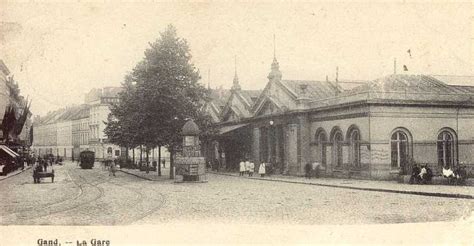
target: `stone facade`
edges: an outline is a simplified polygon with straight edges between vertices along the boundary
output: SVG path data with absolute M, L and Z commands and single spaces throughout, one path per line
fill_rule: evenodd
M 105 123 L 110 112 L 109 106 L 118 100 L 118 93 L 123 89 L 118 87 L 108 87 L 101 89 L 92 89 L 86 96 L 85 104 L 77 106 L 68 107 L 64 109 L 57 110 L 35 120 L 34 137 L 34 144 L 33 148 L 38 155 L 51 154 L 65 158 L 78 160 L 80 151 L 91 150 L 95 152 L 95 156 L 98 161 L 107 158 L 116 158 L 120 156 L 121 150 L 119 146 L 108 143 L 107 138 L 104 133 Z
M 268 83 L 248 111 L 243 110 L 244 103 L 238 100 L 238 90 L 232 90 L 225 108 L 221 111 L 220 120 L 215 126 L 221 131 L 215 138 L 221 146 L 226 146 L 226 162 L 238 162 L 242 159 L 249 158 L 257 164 L 264 162 L 272 164 L 274 172 L 295 175 L 304 175 L 304 167 L 307 163 L 320 162 L 324 168 L 323 173 L 328 176 L 379 179 L 393 179 L 402 174 L 410 174 L 413 164 L 428 164 L 435 173 L 439 173 L 443 166 L 456 166 L 462 164 L 472 173 L 474 166 L 474 87 L 450 85 L 432 76 L 403 74 L 391 75 L 372 81 L 354 81 L 358 84 L 348 89 L 341 85 L 352 81 L 315 81 L 283 80 L 277 60 L 274 59 Z M 248 139 L 248 141 L 238 141 L 238 139 Z

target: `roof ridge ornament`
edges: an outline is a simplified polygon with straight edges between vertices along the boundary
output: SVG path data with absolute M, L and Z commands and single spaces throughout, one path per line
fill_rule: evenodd
M 282 74 L 280 70 L 279 69 L 279 64 L 276 57 L 276 48 L 275 33 L 274 36 L 274 54 L 273 61 L 271 65 L 271 71 L 267 77 L 270 81 L 277 80 L 281 80 L 282 76 Z
M 234 66 L 235 72 L 233 81 L 233 85 L 231 89 L 234 90 L 241 90 L 241 87 L 239 83 L 237 72 L 236 60 L 236 56 L 234 57 L 235 61 L 233 62 L 235 62 Z

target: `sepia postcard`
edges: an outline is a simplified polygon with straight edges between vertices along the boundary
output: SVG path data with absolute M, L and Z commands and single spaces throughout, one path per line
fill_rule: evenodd
M 474 229 L 474 9 L 471 1 L 82 1 L 0 1 L 0 241 L 0 245 L 63 246 L 86 246 L 188 244 L 398 244 L 472 245 Z

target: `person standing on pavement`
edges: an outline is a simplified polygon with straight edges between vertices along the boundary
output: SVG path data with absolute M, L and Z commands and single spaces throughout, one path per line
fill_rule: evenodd
M 37 173 L 41 171 L 41 166 L 39 162 L 37 164 L 36 161 L 33 165 L 32 170 L 33 168 L 33 173 L 34 183 L 38 183 L 39 179 L 37 176 Z
M 239 164 L 239 169 L 240 173 L 239 176 L 243 176 L 246 168 L 245 167 L 245 162 L 242 160 Z
M 264 177 L 266 172 L 265 168 L 265 164 L 266 163 L 262 162 L 259 167 L 259 169 L 258 173 L 259 173 L 261 177 Z
M 248 159 L 246 159 L 245 164 L 245 174 L 248 175 L 249 175 L 250 171 L 250 161 L 249 163 Z
M 115 178 L 116 167 L 114 162 L 110 162 L 109 172 L 109 176 L 113 175 Z
M 249 177 L 252 177 L 253 175 L 255 166 L 253 162 L 249 162 L 249 167 L 248 169 L 249 173 Z

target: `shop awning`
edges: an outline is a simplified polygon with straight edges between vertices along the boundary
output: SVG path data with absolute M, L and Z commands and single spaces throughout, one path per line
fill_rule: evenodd
M 0 145 L 0 149 L 4 151 L 12 157 L 14 158 L 19 156 L 15 151 L 11 150 L 8 146 L 4 145 Z
M 241 128 L 248 125 L 249 124 L 237 124 L 239 125 L 225 126 L 221 127 L 219 130 L 219 134 L 224 134 Z

